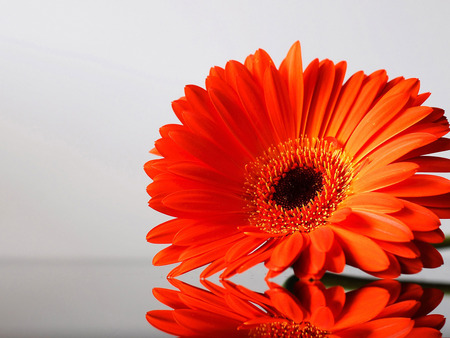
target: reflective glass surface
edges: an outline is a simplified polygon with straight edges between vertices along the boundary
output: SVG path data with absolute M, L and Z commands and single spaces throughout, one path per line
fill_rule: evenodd
M 0 337 L 168 337 L 172 336 L 148 324 L 146 313 L 158 310 L 170 311 L 174 309 L 157 300 L 152 293 L 155 289 L 159 299 L 167 299 L 166 288 L 171 293 L 180 291 L 180 284 L 186 295 L 181 297 L 191 308 L 198 309 L 198 304 L 191 299 L 200 299 L 209 311 L 214 311 L 224 318 L 221 324 L 229 322 L 229 316 L 238 316 L 250 321 L 251 313 L 245 312 L 249 304 L 258 304 L 258 318 L 269 313 L 277 317 L 289 318 L 293 316 L 282 306 L 287 302 L 277 302 L 277 297 L 283 297 L 297 306 L 294 310 L 313 323 L 320 323 L 319 312 L 311 311 L 311 303 L 304 300 L 320 297 L 324 289 L 335 289 L 342 300 L 342 292 L 352 291 L 364 296 L 364 301 L 380 306 L 388 291 L 395 298 L 392 302 L 409 301 L 413 306 L 419 302 L 431 301 L 431 305 L 420 312 L 428 312 L 434 305 L 438 306 L 429 313 L 447 316 L 450 312 L 450 298 L 447 292 L 439 303 L 439 291 L 425 293 L 426 297 L 419 298 L 423 291 L 432 287 L 431 282 L 445 283 L 448 269 L 427 270 L 422 273 L 404 278 L 422 283 L 415 287 L 413 292 L 406 293 L 409 284 L 397 285 L 395 281 L 373 286 L 371 293 L 363 294 L 360 288 L 368 287 L 366 281 L 350 282 L 342 277 L 327 280 L 312 286 L 296 285 L 289 270 L 267 284 L 264 280 L 265 267 L 259 266 L 224 283 L 213 277 L 207 282 L 201 282 L 196 272 L 189 273 L 178 280 L 169 281 L 165 278 L 171 267 L 152 267 L 150 260 L 59 261 L 53 260 L 45 261 L 3 260 L 0 264 L 1 281 L 0 296 L 2 303 L 0 315 Z M 229 289 L 234 301 L 230 302 L 227 295 L 212 303 L 208 295 L 224 288 Z M 441 330 L 444 337 L 450 335 L 450 327 L 448 321 Z M 357 275 L 356 271 L 346 268 L 346 275 Z M 338 322 L 338 312 L 331 312 L 333 321 Z M 352 301 L 354 306 L 364 306 L 364 302 Z M 281 296 L 273 296 L 273 292 L 281 292 Z M 407 316 L 404 308 L 400 316 Z M 261 303 L 261 297 L 266 297 L 265 303 Z M 398 292 L 403 292 L 403 296 L 395 296 Z M 344 299 L 356 299 L 347 295 Z M 283 292 L 282 285 L 289 287 Z M 329 310 L 320 310 L 329 315 Z M 336 287 L 341 283 L 345 288 Z M 445 260 L 449 252 L 444 252 Z M 236 290 L 246 290 L 237 294 Z M 230 303 L 234 305 L 224 310 Z M 312 312 L 316 313 L 311 321 Z M 216 310 L 219 305 L 222 312 Z M 430 324 L 436 325 L 436 319 Z

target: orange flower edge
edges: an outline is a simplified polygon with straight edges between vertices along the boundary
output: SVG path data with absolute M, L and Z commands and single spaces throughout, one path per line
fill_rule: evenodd
M 442 301 L 443 292 L 436 289 L 424 289 L 416 284 L 405 284 L 392 280 L 377 281 L 355 290 L 346 293 L 341 286 L 326 288 L 319 282 L 310 283 L 298 281 L 290 292 L 274 283 L 269 283 L 269 289 L 262 294 L 224 280 L 221 287 L 204 279 L 204 290 L 173 279 L 169 281 L 179 290 L 159 288 L 153 290 L 154 296 L 162 303 L 172 308 L 171 310 L 154 310 L 148 312 L 146 318 L 151 325 L 167 333 L 184 337 L 251 337 L 255 338 L 268 337 L 309 337 L 324 338 L 369 337 L 440 337 L 445 318 L 438 314 L 428 314 Z
M 430 244 L 441 242 L 444 236 L 440 228 L 440 218 L 448 218 L 450 207 L 450 180 L 429 173 L 450 171 L 450 159 L 427 155 L 450 149 L 450 140 L 443 137 L 450 129 L 442 109 L 421 106 L 430 94 L 419 94 L 419 80 L 396 78 L 389 81 L 384 69 L 367 75 L 362 72 L 355 73 L 344 82 L 346 62 L 335 64 L 329 60 L 314 60 L 303 70 L 299 43 L 296 42 L 278 69 L 265 51 L 259 50 L 242 64 L 236 61 L 229 61 L 224 68 L 213 67 L 206 81 L 206 89 L 191 85 L 185 87 L 185 96 L 173 102 L 172 107 L 181 123 L 163 126 L 152 153 L 161 157 L 146 163 L 145 170 L 154 181 L 147 187 L 151 207 L 175 218 L 153 228 L 147 235 L 148 242 L 171 244 L 154 257 L 154 265 L 178 264 L 168 276 L 174 277 L 203 266 L 202 278 L 222 271 L 221 278 L 228 278 L 264 261 L 268 271 L 267 277 L 273 277 L 291 266 L 299 278 L 320 278 L 325 271 L 341 272 L 347 263 L 375 276 L 389 278 L 440 266 L 443 262 L 439 252 Z

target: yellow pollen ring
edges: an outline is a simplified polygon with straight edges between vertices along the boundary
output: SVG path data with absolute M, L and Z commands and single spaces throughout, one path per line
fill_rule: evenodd
M 247 207 L 249 223 L 270 234 L 289 234 L 297 231 L 304 232 L 309 232 L 318 227 L 327 224 L 327 220 L 337 208 L 342 201 L 348 196 L 351 182 L 355 175 L 355 167 L 351 160 L 341 148 L 337 148 L 335 144 L 326 140 L 302 138 L 294 140 L 290 140 L 272 147 L 254 161 L 246 165 L 246 173 L 244 186 L 245 196 L 248 202 Z M 286 208 L 276 203 L 273 197 L 276 186 L 282 177 L 295 168 L 303 168 L 319 172 L 322 176 L 322 187 L 305 204 L 290 208 Z
M 252 338 L 274 337 L 287 338 L 299 338 L 297 337 L 306 338 L 323 338 L 327 337 L 331 333 L 328 331 L 322 330 L 316 327 L 309 322 L 304 322 L 300 323 L 284 321 L 275 321 L 261 324 L 254 328 L 250 329 L 248 336 Z

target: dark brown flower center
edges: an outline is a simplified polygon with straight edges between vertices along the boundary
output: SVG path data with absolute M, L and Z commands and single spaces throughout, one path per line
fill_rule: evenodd
M 335 144 L 326 140 L 311 139 L 306 138 L 287 141 L 270 148 L 262 155 L 246 165 L 246 176 L 244 184 L 246 198 L 248 202 L 246 208 L 249 224 L 255 226 L 269 234 L 277 235 L 290 234 L 299 231 L 308 233 L 316 228 L 327 224 L 329 218 L 349 193 L 350 184 L 354 176 L 354 166 L 350 158 Z
M 310 167 L 297 167 L 285 173 L 283 173 L 278 182 L 274 187 L 275 191 L 270 199 L 274 200 L 279 205 L 288 210 L 303 206 L 307 204 L 323 189 L 323 176 L 321 172 Z

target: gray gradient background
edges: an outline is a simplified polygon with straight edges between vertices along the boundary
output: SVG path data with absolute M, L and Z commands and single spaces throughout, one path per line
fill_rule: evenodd
M 176 122 L 169 103 L 183 95 L 183 87 L 188 84 L 202 85 L 211 65 L 224 66 L 228 59 L 242 60 L 258 48 L 266 49 L 278 65 L 294 41 L 301 40 L 304 65 L 314 58 L 348 61 L 348 75 L 362 69 L 368 73 L 381 68 L 386 69 L 390 78 L 400 76 L 421 78 L 421 92 L 433 92 L 426 104 L 450 110 L 450 44 L 450 2 L 446 1 L 354 1 L 84 1 L 0 1 L 0 337 L 156 337 L 160 335 L 145 322 L 145 311 L 160 308 L 150 294 L 153 286 L 168 286 L 164 278 L 170 268 L 152 268 L 150 259 L 162 247 L 145 243 L 145 236 L 150 228 L 166 219 L 147 207 L 146 186 L 149 182 L 142 169 L 161 125 Z M 236 280 L 263 290 L 263 268 L 257 268 Z M 448 280 L 450 270 L 445 266 L 413 277 L 420 280 Z M 449 301 L 447 297 L 438 310 L 450 315 Z M 450 233 L 449 222 L 442 225 L 446 233 Z M 448 262 L 450 254 L 447 250 L 443 255 Z M 448 323 L 444 333 L 450 336 Z

